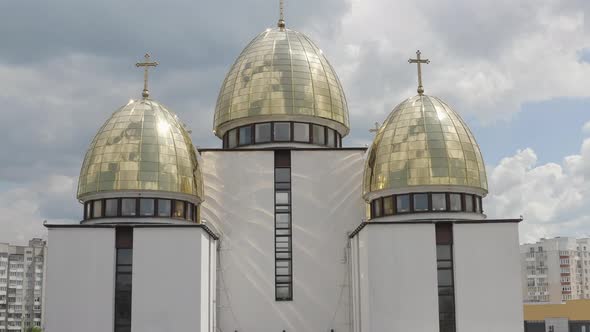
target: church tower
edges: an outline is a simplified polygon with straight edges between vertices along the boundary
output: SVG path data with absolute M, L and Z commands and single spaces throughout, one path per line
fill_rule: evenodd
M 363 198 L 370 207 L 369 218 L 350 235 L 352 256 L 353 332 L 402 331 L 434 331 L 445 332 L 468 331 L 522 331 L 522 303 L 519 280 L 515 277 L 520 275 L 518 228 L 519 220 L 490 220 L 483 214 L 482 199 L 488 193 L 485 165 L 479 148 L 472 133 L 456 111 L 439 98 L 424 94 L 421 65 L 430 62 L 417 51 L 417 58 L 408 61 L 418 65 L 418 94 L 397 105 L 380 127 L 368 152 L 363 175 Z
M 144 62 L 137 63 L 137 67 L 144 68 L 144 88 L 140 99 L 130 101 L 114 112 L 100 128 L 89 146 L 81 169 L 78 186 L 78 199 L 83 205 L 83 220 L 77 225 L 48 225 L 51 250 L 48 254 L 46 331 L 110 331 L 119 332 L 142 331 L 180 331 L 194 329 L 210 332 L 214 316 L 216 245 L 218 237 L 211 227 L 202 223 L 200 217 L 200 206 L 204 197 L 201 164 L 186 128 L 177 115 L 150 96 L 148 88 L 148 68 L 157 66 L 146 53 Z

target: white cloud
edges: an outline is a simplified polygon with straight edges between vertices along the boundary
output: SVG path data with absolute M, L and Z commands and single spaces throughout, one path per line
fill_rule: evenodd
M 585 123 L 582 130 L 583 130 L 583 133 L 587 135 L 590 135 L 590 121 L 589 121 Z
M 382 121 L 395 105 L 416 92 L 416 69 L 405 62 L 419 48 L 432 62 L 424 68 L 425 92 L 441 97 L 456 107 L 458 113 L 475 115 L 482 122 L 508 120 L 527 102 L 542 101 L 557 97 L 572 96 L 590 96 L 590 65 L 579 60 L 580 49 L 590 44 L 590 35 L 584 22 L 584 9 L 590 7 L 588 1 L 528 0 L 519 1 L 517 6 L 510 0 L 453 1 L 426 0 L 418 2 L 404 2 L 384 0 L 354 1 L 349 12 L 342 20 L 340 32 L 334 39 L 318 40 L 336 68 L 345 86 L 351 108 L 351 119 L 364 128 L 369 128 L 374 121 Z
M 0 192 L 0 224 L 2 225 L 0 233 L 0 242 L 6 242 L 18 244 L 23 244 L 33 237 L 41 237 L 46 238 L 46 230 L 43 226 L 44 220 L 54 223 L 69 223 L 78 221 L 82 211 L 82 206 L 75 200 L 75 196 L 77 178 L 60 175 L 50 175 L 40 182 L 34 182 Z
M 517 151 L 514 155 L 501 160 L 499 164 L 493 167 L 489 167 L 488 174 L 490 193 L 485 202 L 486 212 L 489 218 L 514 218 L 522 215 L 525 221 L 521 223 L 521 242 L 530 242 L 542 237 L 565 236 L 590 236 L 590 206 L 588 202 L 590 198 L 590 137 L 583 141 L 579 154 L 566 157 L 561 164 L 551 163 L 537 165 L 537 156 L 533 150 L 529 148 Z

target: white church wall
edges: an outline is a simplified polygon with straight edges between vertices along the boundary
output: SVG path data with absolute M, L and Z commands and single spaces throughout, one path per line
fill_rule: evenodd
M 218 319 L 222 331 L 255 331 L 259 332 L 296 331 L 349 331 L 349 294 L 348 267 L 345 260 L 347 241 L 346 234 L 359 224 L 364 212 L 361 199 L 361 188 L 364 151 L 360 150 L 292 151 L 293 266 L 294 280 L 293 301 L 275 301 L 274 265 L 274 151 L 202 151 L 206 200 L 202 206 L 202 218 L 216 224 L 222 234 L 218 274 L 219 302 Z
M 523 315 L 521 281 L 521 271 L 519 254 L 518 223 L 484 223 L 482 224 L 455 224 L 453 229 L 454 239 L 455 294 L 456 308 L 457 332 L 468 332 L 472 331 L 485 332 L 501 331 L 506 332 L 523 332 Z
M 365 332 L 399 331 L 410 332 L 438 331 L 438 301 L 435 240 L 434 224 L 419 225 L 415 224 L 373 224 L 365 227 L 351 240 L 359 243 L 353 245 L 353 251 L 358 248 L 359 271 L 358 275 L 360 307 L 355 316 L 354 327 L 360 326 L 360 331 Z
M 215 271 L 215 261 L 211 261 L 211 250 L 215 250 L 214 241 L 202 228 L 135 228 L 133 237 L 134 241 L 133 256 L 132 332 L 186 331 L 197 330 L 203 332 L 214 332 L 214 321 L 210 319 L 213 308 L 215 292 L 211 293 L 211 270 Z
M 78 331 L 97 332 L 113 331 L 114 302 L 115 230 L 111 228 L 50 228 L 48 234 L 48 248 L 46 284 L 45 315 L 45 332 L 74 332 Z

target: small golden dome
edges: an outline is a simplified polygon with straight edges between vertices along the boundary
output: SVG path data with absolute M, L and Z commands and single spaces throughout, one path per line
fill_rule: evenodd
M 423 186 L 460 187 L 470 188 L 483 195 L 487 194 L 487 181 L 485 167 L 480 150 L 473 135 L 465 123 L 457 113 L 439 98 L 425 95 L 418 95 L 404 101 L 394 109 L 379 129 L 369 152 L 364 173 L 363 194 L 366 200 L 369 193 L 384 191 L 395 191 L 400 192 L 413 187 Z
M 214 118 L 214 133 L 221 138 L 229 130 L 238 126 L 260 122 L 273 121 L 299 121 L 325 125 L 336 130 L 344 137 L 349 131 L 349 121 L 347 104 L 341 84 L 334 70 L 318 47 L 306 36 L 299 32 L 284 28 L 267 29 L 253 39 L 242 52 L 231 68 L 222 85 L 217 102 Z
M 176 115 L 160 104 L 150 99 L 144 99 L 136 101 L 131 101 L 112 114 L 95 136 L 85 156 L 80 175 L 78 186 L 78 199 L 83 200 L 90 195 L 106 192 L 121 191 L 156 191 L 187 195 L 196 197 L 195 201 L 200 201 L 203 196 L 202 177 L 194 148 L 188 133 Z

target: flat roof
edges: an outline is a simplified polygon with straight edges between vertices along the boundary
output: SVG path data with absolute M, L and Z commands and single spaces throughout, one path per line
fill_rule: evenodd
M 568 318 L 569 320 L 580 321 L 590 321 L 590 299 L 586 299 L 582 300 L 574 300 L 566 301 L 566 303 L 556 304 L 524 304 L 524 317 L 525 321 L 541 321 L 550 318 Z

